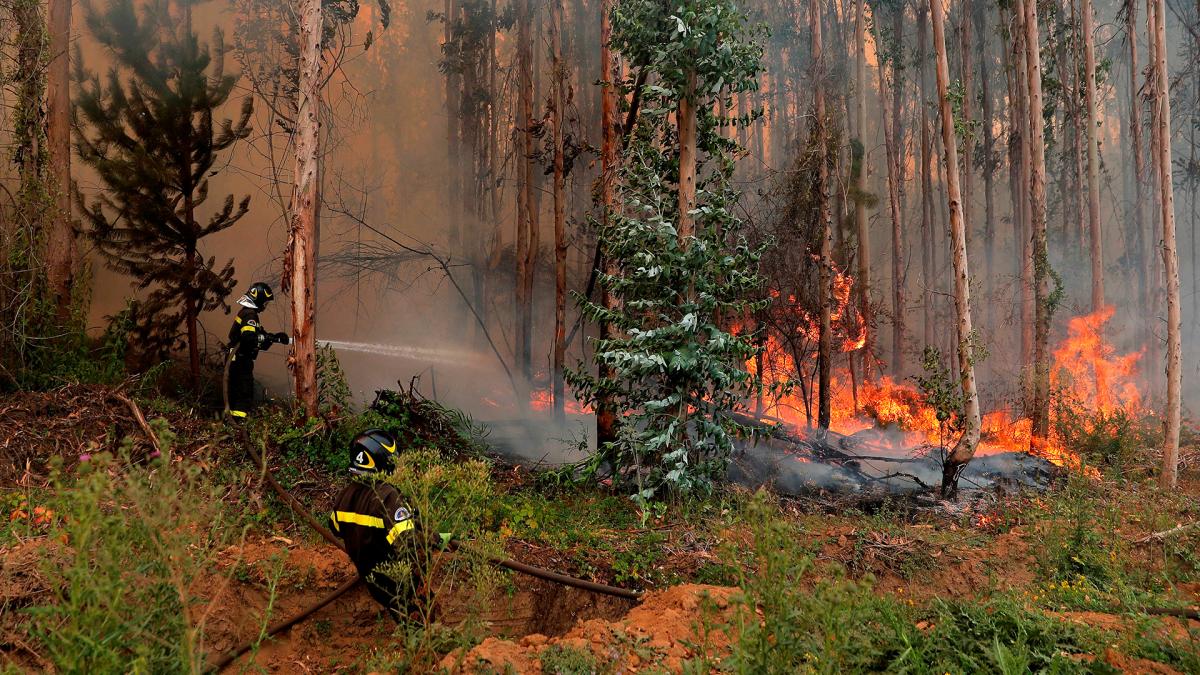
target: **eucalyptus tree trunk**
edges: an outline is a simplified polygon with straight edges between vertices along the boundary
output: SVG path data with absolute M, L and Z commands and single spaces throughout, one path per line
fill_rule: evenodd
M 71 19 L 71 0 L 47 0 L 49 20 L 49 63 L 47 71 L 47 141 L 49 152 L 49 193 L 54 205 L 48 225 L 46 258 L 47 276 L 52 302 L 60 319 L 65 319 L 70 311 L 76 264 L 76 240 L 71 214 L 71 182 L 70 71 L 69 62 Z
M 961 8 L 960 27 L 960 50 L 961 62 L 960 79 L 962 90 L 961 117 L 966 131 L 963 135 L 962 147 L 961 198 L 960 204 L 964 219 L 973 222 L 970 211 L 974 195 L 973 189 L 974 185 L 972 161 L 974 156 L 974 132 L 972 128 L 974 96 L 971 60 L 972 48 L 971 16 L 975 3 L 971 0 L 963 0 Z M 972 235 L 969 228 L 967 230 L 968 246 Z
M 986 19 L 988 15 L 988 9 L 986 3 L 977 3 L 974 8 L 973 18 L 978 36 L 977 42 L 981 90 L 982 112 L 983 150 L 985 159 L 982 164 L 985 204 L 983 235 L 984 241 L 986 315 L 985 322 L 987 328 L 992 330 L 996 329 L 994 288 L 995 226 L 995 135 L 993 129 L 995 114 L 990 88 L 987 29 Z
M 301 6 L 299 96 L 296 132 L 296 160 L 289 230 L 288 252 L 284 283 L 290 294 L 293 331 L 292 348 L 288 361 L 294 380 L 295 395 L 308 417 L 315 417 L 318 413 L 318 394 L 316 378 L 315 337 L 315 253 L 319 199 L 319 121 L 321 74 L 321 38 L 323 21 L 321 0 L 304 0 Z
M 518 205 L 515 260 L 516 270 L 516 299 L 515 360 L 526 384 L 531 374 L 532 344 L 532 303 L 531 290 L 525 282 L 533 276 L 529 261 L 536 256 L 534 233 L 537 227 L 533 193 L 533 155 L 535 151 L 533 131 L 533 81 L 531 21 L 531 0 L 521 0 L 518 4 L 517 66 L 518 106 L 517 132 L 520 137 L 517 145 Z M 528 402 L 522 399 L 522 406 Z
M 902 176 L 899 158 L 899 140 L 895 120 L 890 116 L 887 103 L 889 99 L 882 56 L 877 56 L 877 78 L 880 103 L 880 117 L 884 134 L 886 155 L 888 198 L 892 227 L 892 253 L 891 257 L 893 328 L 892 374 L 897 378 L 902 377 L 905 330 L 904 242 L 903 229 L 903 219 L 900 198 Z M 894 99 L 899 98 L 898 87 L 899 70 L 892 60 L 893 82 L 891 92 Z M 875 41 L 878 53 L 882 52 L 882 28 L 876 23 Z M 899 45 L 899 31 L 895 33 Z
M 820 306 L 818 358 L 818 427 L 825 430 L 829 427 L 831 416 L 831 390 L 832 330 L 830 308 L 832 289 L 832 227 L 828 189 L 829 160 L 826 134 L 826 108 L 824 80 L 825 76 L 819 0 L 809 0 L 809 25 L 812 38 L 812 64 L 814 95 L 814 136 L 818 151 L 818 183 L 816 187 L 818 219 L 821 232 L 818 297 Z
M 611 49 L 611 13 L 617 0 L 601 0 L 600 56 L 601 78 L 601 161 L 600 196 L 602 222 L 607 223 L 615 208 L 613 184 L 615 178 L 618 156 L 617 150 L 620 134 L 615 87 L 620 78 L 619 68 Z M 605 396 L 597 400 L 596 413 L 597 448 L 616 439 L 616 418 L 610 400 Z M 601 306 L 610 311 L 617 309 L 616 299 L 603 283 L 601 289 Z M 613 331 L 610 323 L 602 321 L 599 327 L 600 340 L 612 338 Z M 609 274 L 616 274 L 614 263 L 606 253 L 601 261 Z M 603 242 L 598 242 L 602 249 L 603 254 Z M 610 373 L 600 373 L 606 377 Z
M 1138 0 L 1126 0 L 1125 25 L 1127 43 L 1129 47 L 1129 84 L 1130 106 L 1129 114 L 1130 148 L 1133 166 L 1134 199 L 1131 216 L 1132 220 L 1131 227 L 1135 233 L 1136 253 L 1137 260 L 1134 265 L 1139 302 L 1148 310 L 1139 323 L 1143 326 L 1142 342 L 1151 346 L 1158 340 L 1151 329 L 1154 304 L 1150 287 L 1150 237 L 1147 232 L 1148 222 L 1145 211 L 1146 195 L 1146 171 L 1143 150 L 1144 146 L 1142 122 L 1142 98 L 1139 85 L 1141 74 L 1137 44 L 1138 24 L 1137 20 Z
M 1177 486 L 1181 416 L 1181 331 L 1180 286 L 1176 242 L 1171 149 L 1171 113 L 1166 52 L 1165 0 L 1149 0 L 1148 10 L 1152 16 L 1152 33 L 1150 39 L 1154 47 L 1152 101 L 1152 124 L 1156 130 L 1157 142 L 1154 159 L 1159 179 L 1162 237 L 1162 253 L 1165 275 L 1167 307 L 1167 406 L 1164 417 L 1163 465 L 1159 483 L 1163 488 L 1172 489 Z
M 1042 116 L 1043 106 L 1041 79 L 1040 41 L 1036 0 L 1022 0 L 1026 60 L 1025 65 L 1025 85 L 1028 91 L 1028 117 L 1030 172 L 1031 242 L 1032 250 L 1034 301 L 1034 358 L 1032 416 L 1032 444 L 1045 444 L 1049 431 L 1049 333 L 1052 310 L 1049 295 L 1049 263 L 1047 252 L 1045 173 L 1045 147 Z
M 1032 242 L 1029 231 L 1032 218 L 1029 182 L 1030 164 L 1029 140 L 1028 92 L 1025 82 L 1024 14 L 1019 3 L 1011 7 L 1012 21 L 1015 29 L 1010 36 L 1011 43 L 1006 53 L 1009 62 L 1005 72 L 1009 75 L 1009 97 L 1012 102 L 1009 115 L 1009 160 L 1012 201 L 1014 242 L 1019 242 L 1020 248 L 1016 260 L 1016 276 L 1019 280 L 1019 306 L 1018 331 L 1020 346 L 1020 361 L 1023 373 L 1022 394 L 1023 404 L 1027 410 L 1032 408 L 1033 331 L 1034 312 L 1033 307 L 1033 286 Z
M 562 43 L 563 15 L 562 0 L 550 0 L 551 17 L 552 81 L 553 92 L 550 122 L 551 120 L 554 151 L 553 164 L 553 198 L 555 253 L 555 324 L 552 371 L 552 382 L 555 419 L 560 423 L 565 421 L 564 401 L 565 391 L 564 379 L 565 349 L 567 247 L 565 227 L 564 168 L 564 142 L 563 119 L 566 102 L 565 87 L 566 67 L 562 59 Z
M 960 471 L 972 458 L 980 438 L 980 415 L 971 344 L 973 333 L 970 303 L 970 278 L 968 266 L 966 226 L 959 182 L 959 173 L 954 120 L 949 97 L 949 67 L 944 34 L 944 12 L 941 0 L 929 0 L 936 57 L 936 78 L 940 111 L 948 210 L 950 220 L 959 377 L 963 399 L 963 436 L 943 463 L 942 494 L 950 495 L 955 492 Z M 969 63 L 969 50 L 963 49 L 964 63 Z M 964 27 L 970 23 L 964 13 Z
M 922 4 L 917 15 L 918 32 L 917 65 L 919 75 L 918 104 L 920 112 L 920 179 L 922 266 L 922 299 L 924 326 L 923 340 L 926 345 L 936 344 L 937 332 L 934 323 L 934 287 L 936 283 L 933 257 L 932 166 L 932 142 L 927 100 L 929 89 L 926 75 L 928 18 L 928 4 Z
M 1091 273 L 1091 292 L 1092 312 L 1099 311 L 1104 304 L 1104 276 L 1102 234 L 1100 215 L 1098 123 L 1099 119 L 1097 105 L 1096 71 L 1092 0 L 1081 0 L 1082 26 L 1084 53 L 1084 70 L 1087 114 L 1086 119 L 1088 201 L 1088 225 L 1090 241 Z
M 904 360 L 904 350 L 908 331 L 906 302 L 907 298 L 906 288 L 905 231 L 904 217 L 905 207 L 905 184 L 907 163 L 905 137 L 903 123 L 904 89 L 902 85 L 904 30 L 904 4 L 897 4 L 893 14 L 893 35 L 897 48 L 892 63 L 893 79 L 892 83 L 891 136 L 893 148 L 894 173 L 890 174 L 889 185 L 894 185 L 894 194 L 888 198 L 894 198 L 893 213 L 893 278 L 894 288 L 893 307 L 895 324 L 894 329 L 893 375 L 899 379 L 905 373 Z
M 866 91 L 867 87 L 865 47 L 866 43 L 866 33 L 865 0 L 857 0 L 855 27 L 856 73 L 856 93 L 855 106 L 856 132 L 861 150 L 859 166 L 856 176 L 856 192 L 854 206 L 857 244 L 858 288 L 859 311 L 863 321 L 865 340 L 862 352 L 862 372 L 864 381 L 872 381 L 874 369 L 873 363 L 875 348 L 874 321 L 870 301 L 871 285 L 870 270 L 870 241 L 865 197 L 867 192 L 868 164 L 866 160 Z

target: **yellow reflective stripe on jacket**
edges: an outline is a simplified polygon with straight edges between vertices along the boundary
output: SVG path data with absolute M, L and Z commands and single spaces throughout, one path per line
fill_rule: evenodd
M 351 512 L 338 511 L 333 514 L 336 521 L 356 524 L 368 527 L 383 529 L 385 525 L 382 518 Z
M 331 513 L 330 518 L 333 528 L 334 532 L 340 532 L 340 529 L 336 514 Z
M 242 411 L 236 410 L 229 410 L 229 414 L 235 417 L 243 418 L 247 417 L 247 413 Z
M 389 532 L 386 538 L 388 543 L 392 544 L 400 534 L 415 528 L 413 521 L 410 519 L 398 522 L 394 525 Z
M 234 321 L 235 319 L 235 323 L 240 324 L 244 323 L 243 322 L 242 318 L 239 316 L 235 316 Z
M 252 325 L 248 325 L 241 328 L 241 332 L 252 332 L 257 330 L 257 327 Z

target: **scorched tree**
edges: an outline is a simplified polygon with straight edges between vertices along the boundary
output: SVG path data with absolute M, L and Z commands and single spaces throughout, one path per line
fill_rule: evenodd
M 606 307 L 582 299 L 583 312 L 593 321 L 611 326 L 611 334 L 594 342 L 594 356 L 599 376 L 580 368 L 569 376 L 579 395 L 589 401 L 605 400 L 619 421 L 616 439 L 600 446 L 596 459 L 612 468 L 641 501 L 662 493 L 681 494 L 704 492 L 725 469 L 737 424 L 729 413 L 747 400 L 754 383 L 743 364 L 756 353 L 752 336 L 731 330 L 731 325 L 758 307 L 754 299 L 763 293 L 757 270 L 760 251 L 747 243 L 733 209 L 740 195 L 731 185 L 737 145 L 720 134 L 731 93 L 755 90 L 763 51 L 745 17 L 730 0 L 690 0 L 675 5 L 652 0 L 624 0 L 612 12 L 612 46 L 628 63 L 643 64 L 646 77 L 632 77 L 623 84 L 624 94 L 640 85 L 642 109 L 617 169 L 613 205 L 598 231 L 607 266 L 597 281 L 617 301 Z
M 147 295 L 138 306 L 135 329 L 144 347 L 162 352 L 174 350 L 185 338 L 193 386 L 197 382 L 200 368 L 198 314 L 223 306 L 235 282 L 231 262 L 219 268 L 214 257 L 204 257 L 199 246 L 201 239 L 232 226 L 248 211 L 249 195 L 236 202 L 230 194 L 216 210 L 204 210 L 217 156 L 249 133 L 250 97 L 243 99 L 237 122 L 227 119 L 215 124 L 214 115 L 229 99 L 238 78 L 224 72 L 225 47 L 221 31 L 215 31 L 212 46 L 202 43 L 190 25 L 191 1 L 152 0 L 137 10 L 132 0 L 113 0 L 101 11 L 85 1 L 86 24 L 97 41 L 111 53 L 115 64 L 103 78 L 76 65 L 77 94 L 72 115 L 79 158 L 96 172 L 104 188 L 88 199 L 77 189 L 76 201 L 87 227 L 87 233 L 111 269 L 130 275 Z

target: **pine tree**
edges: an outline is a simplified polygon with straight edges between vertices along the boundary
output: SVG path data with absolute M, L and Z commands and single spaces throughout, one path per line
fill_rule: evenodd
M 214 124 L 214 114 L 229 98 L 238 78 L 224 72 L 225 47 L 221 31 L 215 31 L 212 46 L 202 43 L 190 25 L 190 0 L 152 0 L 137 10 L 132 0 L 114 0 L 101 11 L 85 1 L 86 23 L 94 38 L 113 55 L 115 63 L 104 78 L 83 68 L 81 56 L 77 54 L 74 78 L 78 87 L 71 119 L 76 130 L 76 150 L 81 160 L 96 172 L 104 188 L 88 202 L 80 190 L 75 196 L 88 235 L 111 269 L 133 276 L 140 290 L 150 290 L 138 309 L 137 334 L 148 348 L 165 354 L 186 340 L 193 386 L 199 375 L 198 315 L 226 305 L 225 299 L 235 284 L 231 262 L 219 268 L 214 257 L 205 258 L 198 245 L 203 238 L 231 227 L 248 211 L 249 195 L 237 203 L 230 194 L 218 208 L 201 216 L 209 196 L 209 182 L 217 155 L 248 135 L 251 98 L 244 98 L 236 123 L 228 119 Z
M 743 365 L 755 352 L 752 336 L 733 334 L 721 319 L 741 316 L 761 306 L 748 299 L 762 293 L 757 269 L 760 251 L 747 244 L 733 209 L 739 194 L 732 187 L 734 142 L 721 136 L 717 101 L 754 87 L 762 56 L 745 19 L 728 0 L 700 0 L 676 10 L 654 0 L 625 0 L 612 13 L 613 47 L 628 61 L 646 64 L 653 85 L 643 83 L 641 112 L 615 177 L 614 204 L 599 232 L 608 266 L 598 280 L 614 299 L 607 307 L 581 299 L 584 313 L 591 320 L 612 325 L 613 333 L 595 342 L 594 358 L 601 374 L 594 376 L 579 368 L 568 379 L 587 401 L 608 400 L 618 422 L 617 440 L 602 447 L 597 457 L 633 484 L 638 499 L 647 500 L 662 492 L 681 494 L 703 492 L 724 472 L 736 425 L 728 413 L 750 399 L 752 378 Z

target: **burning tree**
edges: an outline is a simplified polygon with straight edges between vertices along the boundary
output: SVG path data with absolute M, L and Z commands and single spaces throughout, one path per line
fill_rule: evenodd
M 220 31 L 215 31 L 213 48 L 199 41 L 189 19 L 192 1 L 155 0 L 137 12 L 132 0 L 114 0 L 102 12 L 87 4 L 87 25 L 97 40 L 113 53 L 117 64 L 102 83 L 100 76 L 77 67 L 78 94 L 73 111 L 77 153 L 96 172 L 107 189 L 88 203 L 78 191 L 75 197 L 91 238 L 111 268 L 136 278 L 140 289 L 152 288 L 137 316 L 140 344 L 169 351 L 180 341 L 179 326 L 185 324 L 191 378 L 195 385 L 200 369 L 198 314 L 222 306 L 234 283 L 232 264 L 217 267 L 214 257 L 205 258 L 199 249 L 200 239 L 233 226 L 248 210 L 249 195 L 236 204 L 232 194 L 203 222 L 199 212 L 209 196 L 209 179 L 219 153 L 248 135 L 252 101 L 245 97 L 236 123 L 227 119 L 214 125 L 214 112 L 228 101 L 238 77 L 224 73 L 225 46 Z
M 729 333 L 723 322 L 757 309 L 761 283 L 757 270 L 761 249 L 749 245 L 741 233 L 742 222 L 731 213 L 739 195 L 731 186 L 737 143 L 722 137 L 718 103 L 756 87 L 762 51 L 744 17 L 729 0 L 702 0 L 678 12 L 655 0 L 628 0 L 612 12 L 613 47 L 632 63 L 645 64 L 647 78 L 622 84 L 626 91 L 639 86 L 643 108 L 616 176 L 615 204 L 599 232 L 608 268 L 598 281 L 618 302 L 606 307 L 581 299 L 584 313 L 592 320 L 611 325 L 614 335 L 596 340 L 594 358 L 600 374 L 593 376 L 581 368 L 569 375 L 572 384 L 589 404 L 605 398 L 619 421 L 616 440 L 602 445 L 596 458 L 636 483 L 636 498 L 645 500 L 664 490 L 677 494 L 704 491 L 725 469 L 737 425 L 728 413 L 747 400 L 754 380 L 742 365 L 756 351 L 751 336 Z

